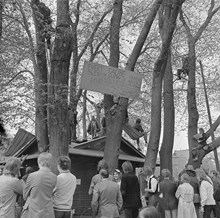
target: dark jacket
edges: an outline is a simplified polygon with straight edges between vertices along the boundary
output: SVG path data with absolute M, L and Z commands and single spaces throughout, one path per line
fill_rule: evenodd
M 193 188 L 194 190 L 194 194 L 199 194 L 199 182 L 196 176 L 196 172 L 191 170 L 186 170 L 186 173 L 189 175 L 190 179 L 190 184 Z
M 123 207 L 126 208 L 133 208 L 131 207 L 139 208 L 143 205 L 141 205 L 140 192 L 140 188 L 138 179 L 136 175 L 132 173 L 127 173 L 123 175 L 121 181 L 121 191 L 123 199 Z
M 175 193 L 177 189 L 177 187 L 176 183 L 168 179 L 164 179 L 163 181 L 159 183 L 159 192 L 163 194 L 163 197 L 159 199 L 159 202 L 162 209 L 167 210 L 172 210 L 177 208 L 178 206 L 178 201 L 176 197 L 175 198 Z

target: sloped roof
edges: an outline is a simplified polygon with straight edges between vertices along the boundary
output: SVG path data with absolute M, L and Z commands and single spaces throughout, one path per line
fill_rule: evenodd
M 16 134 L 11 144 L 4 153 L 5 158 L 6 157 L 11 156 L 16 156 L 16 153 L 20 151 L 20 149 L 24 148 L 24 147 L 26 148 L 35 141 L 36 141 L 36 137 L 32 134 L 21 128 L 20 128 Z
M 7 157 L 5 159 L 10 156 L 14 156 L 19 157 L 23 155 L 29 155 L 25 158 L 28 159 L 38 158 L 37 143 L 36 137 L 32 134 L 23 129 L 19 129 L 12 142 L 12 143 L 3 156 Z M 94 139 L 79 144 L 73 143 L 69 146 L 69 154 L 96 157 L 103 157 L 104 155 L 104 149 L 106 138 L 106 136 L 105 136 Z M 144 163 L 144 161 L 145 155 L 143 154 L 139 151 L 128 141 L 122 137 L 121 139 L 121 143 L 119 155 L 119 159 L 137 162 Z

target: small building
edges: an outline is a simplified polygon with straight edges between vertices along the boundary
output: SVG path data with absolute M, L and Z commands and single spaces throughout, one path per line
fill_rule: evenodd
M 98 170 L 96 170 L 98 161 L 102 159 L 104 154 L 104 150 L 106 137 L 104 136 L 89 141 L 77 144 L 78 143 L 72 143 L 69 147 L 69 155 L 71 159 L 71 172 L 76 176 L 77 180 L 77 186 L 76 191 L 74 195 L 73 205 L 73 209 L 75 209 L 75 213 L 74 217 L 91 217 L 91 196 L 88 195 L 88 192 L 92 176 L 96 174 Z M 24 160 L 23 164 L 23 170 L 28 166 L 37 167 L 38 150 L 36 137 L 32 134 L 22 129 L 19 129 L 10 147 L 6 150 L 4 158 L 0 161 L 3 162 L 7 158 L 12 157 L 10 156 L 23 157 Z M 123 162 L 127 160 L 131 162 L 134 168 L 142 167 L 145 160 L 145 156 L 132 145 L 132 144 L 122 137 L 121 140 L 121 145 L 120 147 L 118 168 L 120 169 Z

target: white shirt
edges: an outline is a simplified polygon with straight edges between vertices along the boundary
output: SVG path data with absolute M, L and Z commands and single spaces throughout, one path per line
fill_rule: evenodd
M 68 171 L 62 171 L 57 177 L 57 182 L 53 192 L 53 200 L 54 208 L 60 210 L 69 210 L 72 208 L 73 196 L 75 192 L 76 186 L 76 178 L 73 174 Z
M 206 205 L 214 205 L 216 204 L 214 199 L 213 196 L 213 185 L 209 182 L 204 180 L 201 182 L 200 189 L 201 205 L 203 208 Z
M 154 176 L 152 174 L 151 176 L 146 179 L 146 180 L 148 183 L 147 191 L 151 193 L 154 193 L 156 190 L 158 182 L 156 178 L 152 177 Z M 149 185 L 150 182 L 151 180 L 151 187 L 149 190 L 150 183 Z

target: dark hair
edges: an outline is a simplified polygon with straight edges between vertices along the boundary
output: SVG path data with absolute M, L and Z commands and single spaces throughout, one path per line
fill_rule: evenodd
M 165 178 L 166 178 L 170 177 L 171 173 L 170 173 L 169 169 L 164 169 L 161 171 L 161 175 Z
M 101 174 L 102 178 L 108 178 L 109 177 L 109 173 L 108 170 L 104 169 L 101 169 L 100 172 L 100 176 Z
M 71 161 L 69 157 L 67 156 L 60 156 L 58 159 L 58 164 L 62 170 L 70 170 L 71 166 Z
M 141 123 L 141 119 L 139 118 L 137 118 L 136 121 L 136 123 L 140 124 Z
M 139 212 L 139 216 L 137 217 L 142 218 L 160 218 L 160 215 L 158 211 L 155 207 L 151 206 L 147 207 L 145 207 Z
M 97 169 L 98 173 L 101 169 L 105 169 L 108 170 L 108 163 L 103 159 L 99 161 L 97 167 Z
M 25 174 L 29 174 L 35 171 L 33 167 L 27 167 L 25 170 Z

